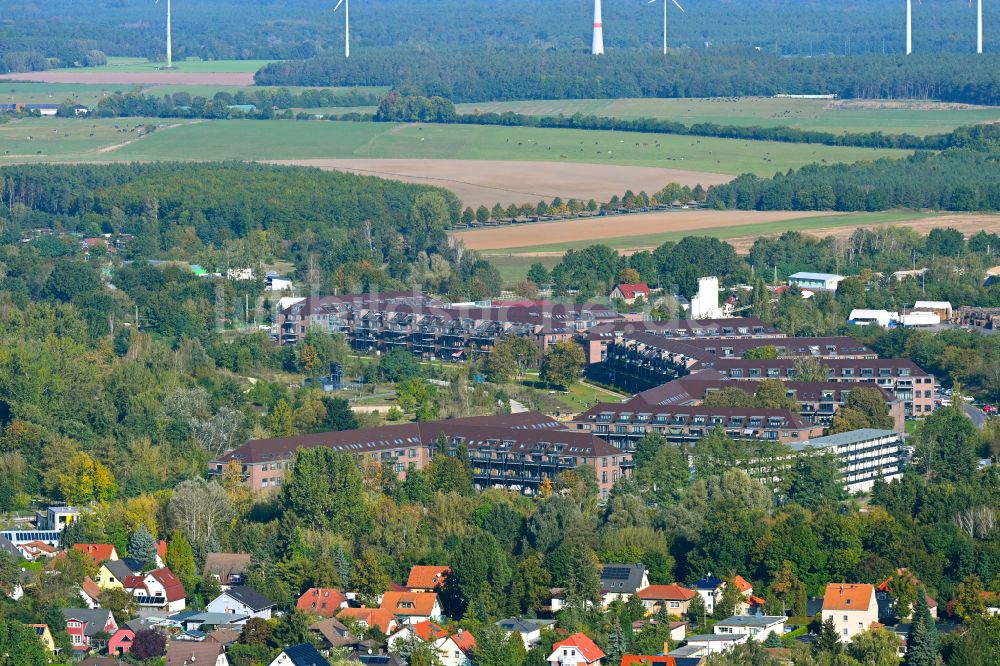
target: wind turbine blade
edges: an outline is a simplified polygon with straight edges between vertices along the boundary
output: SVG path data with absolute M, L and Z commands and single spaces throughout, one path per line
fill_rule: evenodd
M 674 4 L 683 12 L 685 11 L 683 7 L 681 6 L 677 0 L 672 0 L 673 4 Z
M 343 4 L 344 0 L 339 0 L 339 1 L 336 5 L 333 10 L 335 12 Z
M 648 0 L 647 4 L 652 4 L 656 2 L 656 0 Z

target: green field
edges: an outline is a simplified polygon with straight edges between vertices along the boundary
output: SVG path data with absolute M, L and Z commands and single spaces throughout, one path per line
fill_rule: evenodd
M 273 61 L 265 60 L 209 60 L 187 59 L 187 60 L 173 60 L 173 71 L 196 73 L 253 73 Z M 154 63 L 143 58 L 121 57 L 109 57 L 107 65 L 97 67 L 56 69 L 50 71 L 91 72 L 111 71 L 131 73 L 158 70 L 167 67 L 165 62 Z
M 113 160 L 116 155 L 115 151 L 98 152 L 103 149 L 138 139 L 140 135 L 136 128 L 152 125 L 165 125 L 165 121 L 158 119 L 73 119 L 36 118 L 14 121 L 0 125 L 0 163 L 36 163 L 82 160 Z M 191 122 L 174 120 L 170 123 Z
M 750 172 L 765 175 L 815 162 L 851 162 L 882 157 L 903 157 L 907 151 L 830 147 L 818 145 L 702 138 L 598 131 L 475 126 L 235 120 L 203 122 L 161 132 L 115 152 L 115 159 L 157 160 L 162 159 L 242 159 L 393 158 L 558 161 L 621 165 L 651 166 L 732 174 Z
M 780 98 L 723 98 L 719 99 L 631 99 L 609 100 L 563 100 L 500 102 L 458 105 L 458 110 L 463 113 L 510 111 L 523 114 L 545 116 L 582 114 L 626 118 L 648 117 L 668 119 L 690 125 L 699 122 L 744 126 L 785 126 L 834 132 L 859 132 L 878 131 L 922 135 L 947 132 L 959 126 L 1000 120 L 1000 107 L 977 107 L 961 108 L 917 102 L 893 102 L 902 108 L 874 108 L 842 102 Z
M 130 92 L 134 88 L 128 85 L 96 84 L 64 84 L 4 81 L 0 81 L 0 103 L 61 103 L 67 101 L 71 101 L 90 106 L 96 105 L 99 99 L 106 94 L 117 92 Z
M 538 245 L 493 251 L 487 250 L 479 251 L 497 267 L 506 284 L 513 284 L 526 277 L 529 267 L 538 261 L 550 269 L 561 259 L 560 254 L 570 249 L 581 249 L 594 244 L 602 244 L 617 250 L 626 250 L 657 246 L 669 241 L 677 241 L 686 236 L 696 235 L 727 239 L 779 234 L 788 231 L 808 232 L 819 229 L 830 229 L 835 227 L 880 225 L 936 217 L 943 213 L 923 213 L 899 211 L 873 213 L 857 213 L 801 218 L 707 229 L 701 232 L 685 231 L 611 238 L 570 241 L 558 244 Z M 552 224 L 572 224 L 565 222 L 553 222 Z M 533 253 L 543 253 L 541 257 Z

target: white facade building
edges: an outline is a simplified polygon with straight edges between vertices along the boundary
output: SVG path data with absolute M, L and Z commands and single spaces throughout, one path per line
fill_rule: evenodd
M 900 434 L 892 430 L 873 429 L 869 428 L 840 433 L 790 444 L 791 450 L 801 453 L 829 453 L 838 459 L 846 490 L 850 494 L 869 492 L 877 479 L 881 479 L 887 482 L 901 478 L 906 460 L 903 438 Z

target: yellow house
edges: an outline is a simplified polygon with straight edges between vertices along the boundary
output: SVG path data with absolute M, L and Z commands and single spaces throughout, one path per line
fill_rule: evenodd
M 101 564 L 97 575 L 94 579 L 96 583 L 102 590 L 113 589 L 124 589 L 124 582 L 125 578 L 135 574 L 123 560 L 109 560 Z
M 28 627 L 34 630 L 39 638 L 43 643 L 48 651 L 54 653 L 56 648 L 52 634 L 47 624 L 29 624 Z

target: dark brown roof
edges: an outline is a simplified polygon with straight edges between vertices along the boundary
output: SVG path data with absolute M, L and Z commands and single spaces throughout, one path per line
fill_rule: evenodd
M 863 369 L 873 369 L 877 375 L 879 368 L 887 368 L 894 371 L 900 369 L 909 369 L 912 376 L 924 376 L 929 375 L 912 361 L 908 359 L 845 359 L 817 358 L 822 366 L 839 370 L 845 368 L 850 368 L 859 371 Z M 702 363 L 701 367 L 714 369 L 724 372 L 734 368 L 748 370 L 754 368 L 776 368 L 783 370 L 794 368 L 797 359 L 788 358 L 780 359 L 731 359 L 715 358 L 709 363 Z
M 623 403 L 637 408 L 643 403 L 650 406 L 683 405 L 702 400 L 708 391 L 730 388 L 736 388 L 750 394 L 755 393 L 761 382 L 765 377 L 748 381 L 736 381 L 726 378 L 716 370 L 704 370 L 682 378 L 676 379 L 638 394 L 631 400 Z M 849 392 L 858 388 L 857 383 L 840 381 L 817 382 L 783 381 L 786 390 L 794 392 L 794 397 L 800 401 L 819 400 L 825 391 L 834 391 L 836 399 L 841 400 L 841 392 Z M 873 384 L 871 387 L 879 391 L 887 402 L 895 401 L 895 397 L 885 389 Z
M 619 415 L 633 416 L 643 414 L 649 417 L 647 424 L 655 425 L 655 417 L 663 415 L 670 416 L 678 416 L 688 418 L 698 416 L 707 417 L 744 418 L 759 417 L 767 420 L 773 417 L 783 419 L 780 428 L 807 429 L 811 426 L 798 415 L 786 410 L 758 408 L 739 408 L 679 405 L 661 406 L 653 406 L 645 404 L 599 403 L 593 407 L 577 416 L 574 420 L 580 423 L 597 422 L 600 415 L 613 415 L 616 423 Z M 663 425 L 679 425 L 667 423 Z
M 753 318 L 729 318 L 731 319 L 669 320 L 607 323 L 596 326 L 588 332 L 587 338 L 592 340 L 613 338 L 616 334 L 625 334 L 643 332 L 657 333 L 663 336 L 686 338 L 715 338 L 744 337 L 750 335 L 763 335 L 784 337 L 783 333 L 759 319 Z M 759 329 L 759 333 L 753 333 L 754 329 Z M 746 329 L 745 333 L 739 329 Z
M 243 575 L 251 560 L 251 555 L 244 553 L 207 553 L 203 570 L 204 575 L 208 576 L 215 575 L 225 584 L 231 574 Z
M 255 463 L 290 459 L 297 449 L 325 446 L 347 453 L 361 453 L 432 444 L 439 434 L 462 436 L 471 441 L 494 436 L 502 430 L 501 437 L 511 438 L 516 434 L 519 439 L 531 440 L 531 433 L 556 431 L 564 426 L 550 417 L 534 412 L 498 416 L 476 417 L 406 424 L 249 441 L 221 458 L 221 463 L 234 459 L 246 463 Z M 551 437 L 538 436 L 540 440 L 551 441 Z

